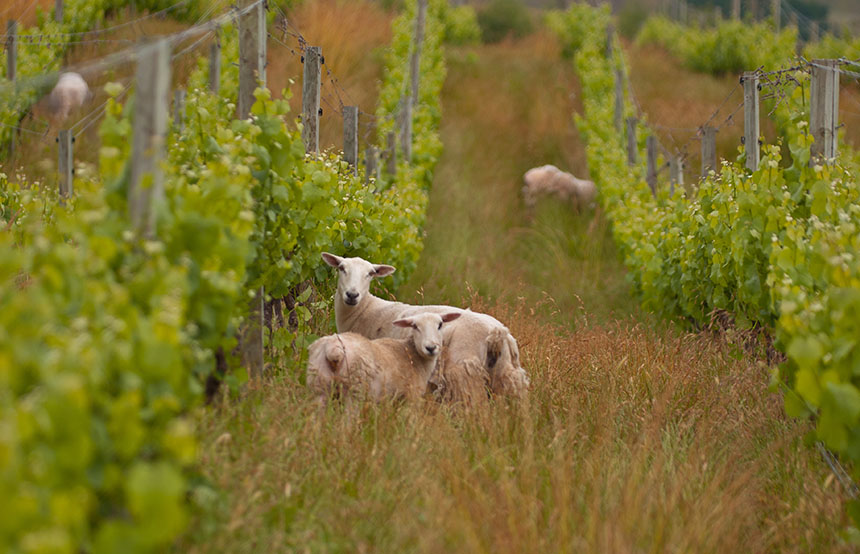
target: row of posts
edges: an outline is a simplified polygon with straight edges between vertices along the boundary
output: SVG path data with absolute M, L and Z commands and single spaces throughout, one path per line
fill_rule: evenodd
M 684 24 L 688 24 L 688 0 L 664 0 L 663 10 L 671 17 Z M 770 11 L 775 29 L 779 31 L 781 27 L 782 13 L 782 0 L 770 0 L 771 7 Z M 819 21 L 809 21 L 808 38 L 809 42 L 818 42 L 821 32 Z M 731 0 L 731 19 L 740 21 L 742 13 L 742 0 Z M 787 13 L 788 22 L 790 26 L 798 27 L 798 14 L 794 9 Z M 755 16 L 758 12 L 759 0 L 752 0 L 749 7 Z M 722 19 L 722 8 L 718 5 L 714 7 L 716 20 Z M 699 20 L 703 19 L 704 15 L 700 11 Z
M 811 149 L 811 161 L 827 163 L 837 156 L 837 146 L 839 83 L 838 60 L 812 60 L 811 65 L 810 131 L 814 139 Z M 744 91 L 744 133 L 742 140 L 745 152 L 745 167 L 754 172 L 760 163 L 760 149 L 759 74 L 755 72 L 745 72 L 741 79 Z M 717 169 L 716 137 L 718 129 L 707 125 L 701 128 L 701 173 L 703 178 L 711 171 Z M 650 134 L 646 139 L 646 181 L 655 195 L 659 170 L 657 166 L 658 144 L 657 138 Z M 615 69 L 615 83 L 614 125 L 619 135 L 625 131 L 622 125 L 624 106 L 624 75 L 620 68 Z M 637 157 L 638 147 L 636 132 L 639 119 L 629 116 L 626 121 L 627 164 L 632 167 L 638 163 Z M 673 191 L 675 185 L 683 185 L 683 157 L 664 151 L 670 170 L 670 186 Z M 606 51 L 611 54 L 611 28 Z
M 135 81 L 137 94 L 133 124 L 131 171 L 128 198 L 130 217 L 134 229 L 140 236 L 153 237 L 155 230 L 155 214 L 152 207 L 163 194 L 163 175 L 159 165 L 164 156 L 168 121 L 168 102 L 171 77 L 171 53 L 168 39 L 142 46 L 138 53 Z M 266 16 L 264 2 L 243 1 L 245 11 L 238 21 L 239 43 L 239 92 L 236 115 L 241 119 L 249 118 L 254 99 L 253 93 L 257 87 L 266 83 Z M 302 138 L 308 154 L 319 154 L 319 130 L 322 52 L 320 46 L 305 47 L 303 59 L 302 117 Z M 410 58 L 409 90 L 402 98 L 398 117 L 401 150 L 406 160 L 412 160 L 412 111 L 418 100 L 418 85 L 420 77 L 420 56 L 428 0 L 419 0 L 414 40 Z M 265 292 L 261 287 L 252 302 L 250 325 L 244 336 L 246 359 L 252 376 L 261 376 L 263 364 L 263 321 Z M 61 201 L 73 194 L 73 146 L 75 139 L 71 129 L 63 129 L 58 133 L 58 184 Z M 342 115 L 344 124 L 344 159 L 358 172 L 358 106 L 344 106 Z M 6 27 L 7 77 L 11 82 L 16 79 L 17 38 L 17 22 L 11 19 Z M 210 51 L 209 89 L 218 94 L 221 69 L 221 49 L 217 34 Z M 386 135 L 385 169 L 391 176 L 397 172 L 397 136 L 392 130 Z M 379 148 L 368 145 L 365 162 L 367 182 L 379 178 Z M 174 90 L 174 125 L 180 130 L 183 126 L 185 90 Z M 63 0 L 55 0 L 55 19 L 62 22 Z M 14 138 L 10 147 L 10 160 L 14 155 Z
M 168 40 L 161 40 L 145 46 L 139 51 L 136 78 L 137 99 L 135 103 L 130 185 L 128 194 L 130 217 L 133 227 L 140 236 L 153 237 L 155 230 L 153 205 L 163 194 L 163 176 L 159 165 L 164 156 L 167 130 L 171 54 Z M 254 100 L 253 91 L 266 81 L 266 24 L 264 3 L 245 0 L 244 5 L 247 10 L 239 19 L 239 95 L 236 112 L 240 119 L 248 119 Z M 302 137 L 307 154 L 319 154 L 319 127 L 322 53 L 319 47 L 306 47 L 303 58 Z M 427 2 L 420 0 L 416 22 L 415 41 L 410 58 L 410 89 L 402 101 L 401 130 L 401 147 L 407 160 L 411 158 L 411 112 L 418 99 L 420 56 Z M 246 363 L 253 378 L 262 375 L 264 359 L 264 310 L 265 291 L 261 287 L 252 301 L 249 323 L 243 337 Z M 58 136 L 59 150 L 60 194 L 67 198 L 72 192 L 73 157 L 72 146 L 74 139 L 70 130 L 62 130 Z M 345 106 L 343 110 L 344 132 L 344 159 L 357 171 L 358 161 L 358 106 Z M 220 43 L 216 38 L 210 50 L 210 89 L 217 94 L 220 78 Z M 390 132 L 387 137 L 387 172 L 393 176 L 396 172 L 396 147 L 395 132 Z M 177 89 L 174 94 L 174 123 L 180 129 L 183 124 L 185 92 Z M 366 178 L 378 176 L 377 149 L 372 146 L 367 149 Z

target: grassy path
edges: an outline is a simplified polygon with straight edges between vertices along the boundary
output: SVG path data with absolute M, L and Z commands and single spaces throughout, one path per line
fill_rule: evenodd
M 767 392 L 768 369 L 744 353 L 709 335 L 691 335 L 658 325 L 635 308 L 601 214 L 576 215 L 548 201 L 530 219 L 519 206 L 520 175 L 531 165 L 552 163 L 586 173 L 569 112 L 576 107 L 574 76 L 550 39 L 538 35 L 521 42 L 453 51 L 443 99 L 445 154 L 435 177 L 428 222 L 426 249 L 419 270 L 397 295 L 408 300 L 467 302 L 506 321 L 520 342 L 524 363 L 532 375 L 532 391 L 527 403 L 492 402 L 468 412 L 438 405 L 335 407 L 320 413 L 295 378 L 287 376 L 201 417 L 201 461 L 209 484 L 194 496 L 204 510 L 180 549 L 189 552 L 454 552 L 771 552 L 848 552 L 839 540 L 843 496 L 813 450 L 801 444 L 808 426 L 783 418 L 780 398 Z
M 584 153 L 571 117 L 578 107 L 577 84 L 571 64 L 561 63 L 557 43 L 545 34 L 535 34 L 520 42 L 456 50 L 449 55 L 449 74 L 444 91 L 442 134 L 445 149 L 434 183 L 429 210 L 425 250 L 419 269 L 399 294 L 417 302 L 414 291 L 421 288 L 426 298 L 436 301 L 462 302 L 470 292 L 508 304 L 521 300 L 557 315 L 550 320 L 564 324 L 574 323 L 586 313 L 605 321 L 614 313 L 628 314 L 637 310 L 629 293 L 604 219 L 599 215 L 576 216 L 568 207 L 551 201 L 540 204 L 533 214 L 524 211 L 520 193 L 523 173 L 531 167 L 551 163 L 581 176 L 587 175 Z

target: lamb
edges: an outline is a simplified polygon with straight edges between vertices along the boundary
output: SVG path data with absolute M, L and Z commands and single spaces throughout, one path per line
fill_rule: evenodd
M 398 398 L 414 399 L 421 397 L 427 389 L 427 384 L 442 349 L 442 329 L 444 324 L 461 317 L 461 313 L 449 313 L 441 314 L 425 312 L 413 316 L 395 320 L 393 326 L 406 330 L 408 338 L 382 338 L 371 340 L 359 334 L 350 332 L 322 337 L 310 345 L 307 380 L 307 385 L 318 394 L 323 402 L 333 394 L 339 396 L 345 393 L 367 397 L 377 402 L 387 398 Z
M 70 113 L 79 108 L 92 99 L 93 95 L 86 82 L 80 74 L 73 72 L 67 72 L 61 74 L 57 83 L 49 95 L 48 104 L 48 108 L 56 125 L 60 125 L 69 117 Z
M 340 272 L 335 300 L 335 313 L 338 332 L 355 332 L 372 339 L 382 337 L 403 338 L 404 334 L 402 328 L 391 326 L 393 321 L 423 312 L 430 312 L 439 314 L 453 312 L 461 314 L 460 319 L 443 329 L 443 353 L 429 383 L 429 389 L 442 399 L 469 403 L 487 397 L 488 392 L 521 397 L 527 393 L 529 380 L 526 370 L 521 367 L 517 342 L 504 325 L 489 315 L 444 305 L 418 306 L 378 298 L 369 292 L 371 279 L 391 275 L 396 269 L 389 265 L 371 263 L 361 258 L 342 258 L 329 253 L 322 253 L 323 260 Z
M 592 181 L 579 179 L 567 172 L 562 171 L 553 165 L 547 165 L 530 169 L 524 175 L 524 185 L 522 190 L 525 204 L 529 208 L 534 208 L 539 195 L 544 194 L 556 195 L 563 200 L 569 201 L 576 209 L 581 211 L 592 206 L 596 197 L 596 186 Z

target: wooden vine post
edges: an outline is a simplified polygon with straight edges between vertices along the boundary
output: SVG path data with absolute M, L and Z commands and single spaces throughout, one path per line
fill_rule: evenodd
M 744 148 L 746 155 L 746 168 L 752 171 L 756 171 L 758 167 L 760 158 L 759 138 L 760 134 L 759 105 L 759 78 L 757 72 L 745 72 L 742 79 L 744 90 Z
M 7 21 L 6 38 L 6 50 L 7 64 L 6 77 L 10 82 L 14 82 L 16 80 L 17 58 L 17 45 L 18 41 L 17 32 L 17 20 L 11 19 Z
M 389 131 L 386 136 L 387 141 L 386 160 L 386 172 L 392 177 L 396 175 L 397 169 L 396 137 L 394 131 Z
M 210 46 L 209 65 L 209 88 L 212 93 L 218 94 L 220 86 L 221 62 L 221 51 L 220 36 L 218 32 L 216 32 L 215 39 Z
M 164 39 L 142 47 L 138 55 L 135 83 L 137 94 L 135 102 L 132 138 L 132 154 L 130 180 L 128 191 L 128 202 L 132 226 L 139 236 L 153 238 L 155 233 L 155 215 L 154 204 L 160 201 L 163 196 L 163 175 L 160 167 L 165 151 L 165 139 L 167 130 L 169 89 L 171 78 L 171 52 L 169 40 Z
M 353 172 L 357 174 L 358 162 L 358 124 L 359 110 L 358 106 L 343 106 L 344 137 L 344 160 L 352 167 Z
M 837 134 L 839 91 L 839 72 L 837 60 L 815 59 L 812 63 L 811 97 L 810 108 L 810 126 L 814 141 L 811 147 L 811 163 L 828 162 L 837 156 Z
M 656 137 L 649 135 L 646 140 L 647 165 L 646 178 L 647 183 L 651 189 L 653 195 L 656 197 L 657 177 L 656 159 L 657 157 L 657 144 Z
M 406 94 L 399 103 L 398 115 L 397 120 L 400 131 L 400 140 L 401 148 L 405 160 L 410 161 L 412 153 L 411 151 L 412 141 L 412 102 L 411 95 Z
M 55 0 L 55 21 L 59 23 L 63 23 L 63 16 L 64 0 Z
M 320 106 L 321 74 L 322 56 L 321 47 L 315 46 L 305 47 L 303 59 L 302 116 L 302 139 L 305 145 L 306 153 L 319 154 L 319 128 Z
M 615 93 L 614 116 L 614 124 L 616 131 L 620 134 L 623 130 L 622 126 L 623 122 L 623 103 L 624 99 L 623 84 L 623 73 L 620 67 L 616 67 L 615 72 Z
M 17 21 L 13 20 L 8 20 L 7 25 L 6 49 L 7 63 L 6 78 L 13 84 L 16 78 L 17 58 Z M 15 136 L 13 132 L 9 145 L 9 159 L 12 160 L 15 155 Z
M 670 157 L 670 194 L 674 194 L 675 185 L 683 186 L 684 182 L 684 163 L 682 157 L 678 155 Z
M 732 19 L 736 20 L 740 20 L 741 16 L 741 0 L 732 0 Z
M 606 42 L 604 52 L 606 58 L 611 60 L 613 51 L 614 28 L 614 24 L 610 22 L 607 26 L 606 35 Z
M 711 170 L 717 170 L 716 140 L 716 128 L 709 126 L 705 126 L 702 130 L 702 177 L 706 177 Z
M 58 148 L 58 170 L 59 178 L 58 185 L 61 202 L 71 196 L 73 192 L 73 176 L 74 172 L 73 165 L 73 148 L 74 138 L 71 130 L 60 130 L 57 138 Z
M 410 59 L 410 84 L 409 93 L 402 99 L 401 112 L 401 144 L 404 157 L 407 161 L 411 161 L 412 157 L 413 122 L 413 113 L 417 106 L 419 101 L 420 67 L 421 52 L 423 45 L 427 4 L 427 0 L 418 0 L 413 43 Z
M 776 31 L 779 31 L 781 27 L 781 0 L 772 0 L 772 13 L 774 24 Z
M 174 126 L 180 133 L 184 128 L 185 103 L 186 97 L 186 93 L 185 89 L 179 88 L 174 91 Z
M 371 182 L 371 178 L 378 180 L 378 149 L 374 146 L 368 146 L 365 152 L 365 183 L 368 184 Z
M 258 86 L 266 86 L 266 39 L 267 41 L 265 3 L 261 1 L 244 0 L 243 7 L 247 10 L 239 19 L 239 96 L 237 104 L 238 118 L 243 119 L 250 117 L 254 100 L 254 92 Z M 264 364 L 264 317 L 265 289 L 261 286 L 256 290 L 250 306 L 249 315 L 243 334 L 243 355 L 250 379 L 258 379 L 262 376 Z
M 266 15 L 264 2 L 258 0 L 254 2 L 246 0 L 243 5 L 247 12 L 242 14 L 239 20 L 239 96 L 237 106 L 239 119 L 246 119 L 250 116 L 251 108 L 254 102 L 254 92 L 258 86 L 266 86 Z
M 629 117 L 626 119 L 627 129 L 627 165 L 632 167 L 637 164 L 637 141 L 636 132 L 638 121 L 636 117 Z

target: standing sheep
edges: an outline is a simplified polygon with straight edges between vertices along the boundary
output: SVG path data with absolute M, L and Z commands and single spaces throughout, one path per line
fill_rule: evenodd
M 546 165 L 541 167 L 529 169 L 524 175 L 524 185 L 522 190 L 525 205 L 529 208 L 533 208 L 537 201 L 538 196 L 545 194 L 554 195 L 563 200 L 569 201 L 577 210 L 581 211 L 592 206 L 596 197 L 596 187 L 592 181 L 580 179 L 569 173 L 560 170 L 552 165 Z
M 309 346 L 307 385 L 323 398 L 340 393 L 364 394 L 376 402 L 386 398 L 401 398 L 414 399 L 423 395 L 443 347 L 442 329 L 444 324 L 460 317 L 461 313 L 423 313 L 397 320 L 392 325 L 405 330 L 409 337 L 400 339 L 382 338 L 371 340 L 357 333 L 346 333 L 322 337 Z
M 443 305 L 429 306 L 417 306 L 380 299 L 368 292 L 372 278 L 389 276 L 396 269 L 389 265 L 373 264 L 361 258 L 343 258 L 327 253 L 322 253 L 323 260 L 339 272 L 338 286 L 335 298 L 335 312 L 338 332 L 355 332 L 370 338 L 389 337 L 400 338 L 404 336 L 403 329 L 390 325 L 396 320 L 423 312 L 443 313 L 454 312 L 462 314 L 456 322 L 443 328 L 444 346 L 441 360 L 430 381 L 430 386 L 443 399 L 469 401 L 486 397 L 488 391 L 500 394 L 520 396 L 527 392 L 529 381 L 526 371 L 521 367 L 517 343 L 506 327 L 497 320 L 488 315 Z
M 79 73 L 67 72 L 61 74 L 57 83 L 49 95 L 48 106 L 53 121 L 56 126 L 60 126 L 69 116 L 73 111 L 81 107 L 92 99 L 93 95 L 86 82 Z

